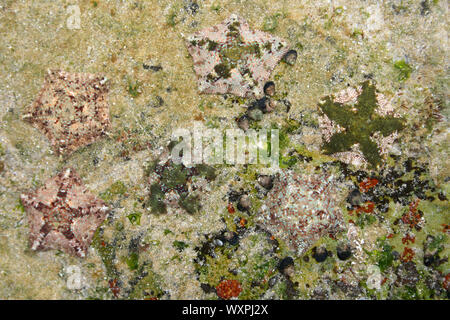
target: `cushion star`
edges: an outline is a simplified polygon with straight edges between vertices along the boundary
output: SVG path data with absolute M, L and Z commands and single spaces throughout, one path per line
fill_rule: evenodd
M 300 255 L 307 251 L 320 237 L 338 232 L 342 228 L 343 220 L 340 204 L 345 197 L 337 180 L 333 175 L 325 174 L 301 174 L 288 170 L 281 170 L 274 180 L 273 187 L 268 194 L 265 202 L 261 209 L 257 219 L 273 236 L 284 241 L 290 249 Z
M 371 165 L 375 167 L 381 163 L 381 158 L 377 143 L 372 140 L 375 133 L 379 132 L 382 136 L 386 137 L 403 128 L 403 119 L 392 117 L 394 116 L 382 116 L 376 111 L 379 106 L 378 104 L 375 86 L 366 81 L 362 85 L 359 95 L 357 97 L 357 102 L 354 106 L 346 105 L 334 100 L 332 96 L 327 96 L 324 102 L 319 103 L 319 107 L 328 119 L 338 124 L 344 130 L 336 133 L 323 145 L 323 149 L 326 154 L 335 154 L 341 152 L 350 151 L 353 145 L 358 144 L 364 156 Z
M 214 94 L 230 93 L 242 97 L 258 97 L 262 95 L 264 83 L 268 80 L 273 69 L 289 49 L 286 42 L 279 38 L 258 30 L 251 30 L 247 22 L 243 19 L 234 14 L 222 23 L 205 29 L 187 37 L 187 46 L 194 63 L 194 69 L 198 77 L 199 90 L 203 93 Z
M 77 149 L 93 142 L 105 133 L 110 126 L 109 111 L 107 100 L 107 94 L 108 90 L 105 77 L 86 73 L 70 73 L 59 70 L 49 71 L 37 98 L 28 109 L 23 118 L 31 123 L 48 137 L 56 153 L 68 155 Z
M 36 191 L 21 195 L 21 201 L 27 211 L 30 229 L 29 242 L 32 250 L 59 249 L 84 258 L 96 230 L 105 218 L 109 209 L 104 202 L 88 192 L 82 184 L 80 177 L 72 169 L 67 168 L 54 177 L 50 179 L 40 188 Z

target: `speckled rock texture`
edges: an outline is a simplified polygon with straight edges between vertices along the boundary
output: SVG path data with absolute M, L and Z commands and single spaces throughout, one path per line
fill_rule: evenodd
M 450 296 L 450 208 L 448 2 L 441 0 L 285 0 L 279 1 L 257 0 L 131 0 L 25 1 L 1 0 L 0 5 L 0 299 L 218 299 L 243 300 L 276 299 L 416 299 L 445 300 Z M 196 133 L 217 132 L 224 137 L 227 130 L 241 128 L 247 132 L 278 129 L 279 165 L 249 164 L 177 165 L 170 158 L 174 130 L 183 129 L 206 148 L 214 143 L 210 137 L 199 138 Z M 270 141 L 257 144 L 264 153 L 276 145 Z

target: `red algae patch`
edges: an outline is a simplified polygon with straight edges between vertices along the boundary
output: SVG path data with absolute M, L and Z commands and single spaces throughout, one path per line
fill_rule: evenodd
M 240 282 L 236 280 L 224 280 L 220 282 L 220 284 L 216 287 L 217 295 L 221 298 L 227 300 L 234 297 L 238 297 L 242 290 Z

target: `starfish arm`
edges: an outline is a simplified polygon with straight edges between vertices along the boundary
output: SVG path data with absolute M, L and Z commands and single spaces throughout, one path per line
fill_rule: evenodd
M 361 150 L 368 162 L 374 167 L 381 163 L 381 158 L 379 152 L 378 147 L 376 143 L 372 141 L 368 137 L 366 138 L 360 140 L 362 141 L 359 141 Z
M 375 86 L 370 84 L 369 81 L 367 81 L 363 83 L 362 87 L 362 91 L 360 95 L 358 96 L 357 101 L 357 106 L 358 112 L 359 114 L 364 116 L 364 118 L 369 118 L 373 113 L 377 107 L 377 103 L 376 92 Z
M 348 128 L 350 123 L 350 119 L 355 116 L 353 112 L 347 107 L 342 104 L 337 102 L 333 102 L 330 97 L 326 97 L 326 101 L 322 104 L 319 105 L 323 113 L 331 120 L 335 122 L 344 128 Z
M 383 118 L 379 117 L 372 121 L 370 125 L 373 132 L 378 131 L 384 136 L 388 136 L 396 131 L 400 131 L 404 126 L 404 122 L 402 119 L 391 117 L 385 117 Z
M 352 145 L 353 145 L 357 142 L 352 135 L 349 134 L 345 132 L 335 133 L 331 138 L 330 141 L 323 146 L 323 148 L 326 154 L 331 154 L 339 152 L 349 151 Z

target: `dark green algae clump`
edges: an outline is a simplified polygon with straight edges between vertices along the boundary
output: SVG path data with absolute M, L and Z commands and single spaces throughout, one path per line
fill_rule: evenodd
M 262 53 L 261 50 L 260 45 L 256 42 L 248 44 L 243 41 L 237 28 L 241 24 L 237 21 L 228 26 L 229 31 L 227 35 L 232 39 L 231 44 L 225 46 L 221 45 L 214 41 L 209 40 L 207 41 L 203 40 L 199 41 L 194 40 L 190 44 L 203 46 L 206 45 L 209 51 L 218 51 L 220 58 L 222 62 L 214 67 L 214 70 L 218 75 L 217 79 L 211 74 L 208 77 L 209 80 L 217 80 L 219 78 L 228 79 L 231 75 L 231 70 L 237 68 L 241 62 L 245 60 L 245 56 L 253 54 L 260 59 Z M 267 43 L 264 48 L 270 51 L 271 43 Z M 246 68 L 243 73 L 250 72 Z
M 361 151 L 372 167 L 376 167 L 381 164 L 381 157 L 376 143 L 370 139 L 375 132 L 378 132 L 384 136 L 388 136 L 396 131 L 401 131 L 404 127 L 404 119 L 388 116 L 380 116 L 375 111 L 378 107 L 378 103 L 376 97 L 376 87 L 367 81 L 362 84 L 362 92 L 358 97 L 355 107 L 356 111 L 352 111 L 352 107 L 338 102 L 334 102 L 332 96 L 327 96 L 324 102 L 319 104 L 321 111 L 331 120 L 345 129 L 345 131 L 334 134 L 329 141 L 323 145 L 323 150 L 325 154 L 332 154 L 340 152 L 350 151 L 353 145 L 359 143 Z
M 191 214 L 198 212 L 201 208 L 199 195 L 193 193 L 189 193 L 187 183 L 193 176 L 200 176 L 204 177 L 208 180 L 214 180 L 216 173 L 213 167 L 203 164 L 188 168 L 182 164 L 177 164 L 170 160 L 161 165 L 153 161 L 146 169 L 146 174 L 148 175 L 152 172 L 157 173 L 160 182 L 154 183 L 150 186 L 150 196 L 146 203 L 146 206 L 151 208 L 152 212 L 157 213 L 167 213 L 167 207 L 164 202 L 166 193 L 173 190 L 177 192 L 180 196 L 178 203 L 184 210 Z

